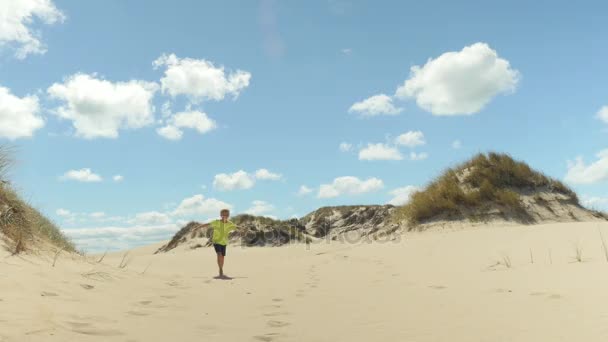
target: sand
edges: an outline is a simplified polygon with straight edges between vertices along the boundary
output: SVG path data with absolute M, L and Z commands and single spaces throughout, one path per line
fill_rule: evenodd
M 608 336 L 608 267 L 598 230 L 608 239 L 608 223 L 559 223 L 533 226 L 483 227 L 404 234 L 394 241 L 370 243 L 336 242 L 311 245 L 297 244 L 280 247 L 257 248 L 229 247 L 226 259 L 226 272 L 232 280 L 214 279 L 216 268 L 213 249 L 179 250 L 164 254 L 151 254 L 163 243 L 129 251 L 125 268 L 119 268 L 124 253 L 108 254 L 100 264 L 96 262 L 101 256 L 80 257 L 61 254 L 52 268 L 53 255 L 0 256 L 0 341 L 370 341 L 607 341 Z M 581 263 L 576 258 L 577 244 L 581 253 Z

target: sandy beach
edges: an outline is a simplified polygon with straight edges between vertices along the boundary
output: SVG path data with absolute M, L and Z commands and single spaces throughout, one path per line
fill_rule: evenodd
M 337 242 L 314 244 L 293 244 L 281 247 L 229 247 L 225 269 L 231 280 L 216 279 L 215 257 L 212 249 L 180 250 L 153 255 L 160 244 L 131 250 L 123 260 L 124 252 L 109 254 L 99 263 L 100 255 L 84 257 L 60 253 L 53 268 L 53 254 L 11 256 L 3 254 L 0 265 L 0 341 L 164 341 L 174 339 L 181 341 L 371 341 L 605 341 L 608 336 L 608 267 L 598 229 L 608 236 L 608 223 L 562 223 L 531 226 L 495 226 L 407 233 L 387 242 L 361 243 Z M 577 245 L 581 259 L 577 261 Z

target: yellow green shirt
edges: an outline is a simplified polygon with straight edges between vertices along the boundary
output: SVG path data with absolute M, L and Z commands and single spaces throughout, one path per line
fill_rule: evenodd
M 213 234 L 212 241 L 214 244 L 227 245 L 228 241 L 228 236 L 231 231 L 237 228 L 235 224 L 228 220 L 225 224 L 222 220 L 218 219 L 211 222 L 210 224 L 213 229 Z

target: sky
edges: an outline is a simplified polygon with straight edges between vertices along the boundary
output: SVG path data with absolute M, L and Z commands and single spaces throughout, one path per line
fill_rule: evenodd
M 0 144 L 12 147 L 15 163 L 8 176 L 23 198 L 54 221 L 84 251 L 118 250 L 168 239 L 189 220 L 207 221 L 218 217 L 220 209 L 284 219 L 303 216 L 322 206 L 365 204 L 405 204 L 413 191 L 422 188 L 443 171 L 481 152 L 503 152 L 572 187 L 587 207 L 608 211 L 608 61 L 607 3 L 600 1 L 508 1 L 371 1 L 339 0 L 281 1 L 142 1 L 0 0 Z

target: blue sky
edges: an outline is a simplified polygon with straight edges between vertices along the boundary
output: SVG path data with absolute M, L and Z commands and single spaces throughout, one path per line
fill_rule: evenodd
M 608 7 L 601 2 L 530 2 L 432 1 L 424 2 L 321 0 L 314 1 L 96 1 L 28 0 L 0 2 L 0 68 L 0 142 L 14 146 L 17 162 L 9 177 L 27 200 L 55 221 L 86 251 L 126 248 L 169 238 L 185 221 L 215 218 L 220 207 L 229 206 L 234 214 L 246 212 L 282 218 L 300 216 L 325 205 L 404 203 L 412 190 L 422 187 L 443 170 L 480 152 L 503 151 L 572 186 L 588 206 L 608 210 L 608 86 L 608 49 L 605 17 Z

